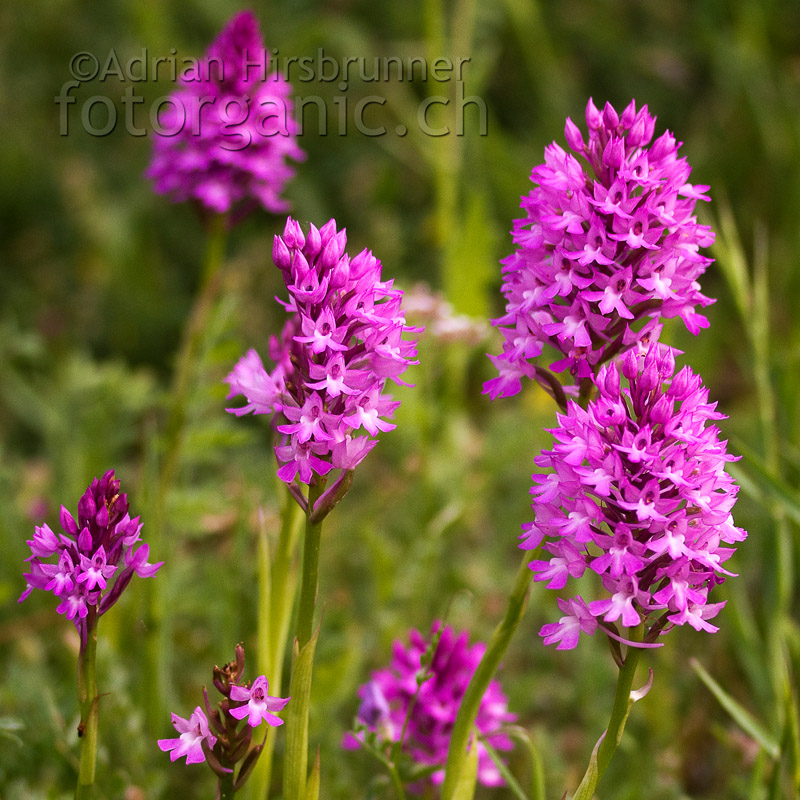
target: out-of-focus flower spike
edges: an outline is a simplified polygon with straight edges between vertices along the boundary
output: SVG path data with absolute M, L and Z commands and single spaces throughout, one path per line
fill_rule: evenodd
M 428 770 L 428 777 L 415 782 L 408 788 L 416 794 L 442 782 L 452 728 L 464 693 L 485 651 L 483 643 L 470 644 L 467 631 L 457 636 L 452 629 L 435 622 L 427 639 L 415 630 L 409 632 L 409 646 L 399 641 L 394 644 L 392 661 L 387 668 L 373 672 L 369 682 L 360 687 L 358 693 L 361 701 L 357 720 L 389 747 L 405 734 L 400 747 L 420 768 Z M 510 750 L 513 742 L 501 730 L 502 724 L 515 721 L 515 715 L 507 711 L 507 700 L 497 680 L 492 680 L 480 704 L 475 725 L 481 737 L 496 751 Z M 486 749 L 479 742 L 477 781 L 486 786 L 504 786 L 505 781 Z M 344 737 L 342 746 L 348 749 L 360 748 L 365 734 L 363 730 Z
M 297 142 L 299 126 L 291 111 L 291 87 L 279 72 L 268 73 L 270 52 L 264 45 L 256 17 L 248 10 L 233 17 L 209 48 L 205 58 L 197 61 L 196 68 L 187 70 L 159 115 L 160 126 L 153 132 L 153 156 L 146 175 L 153 180 L 156 193 L 168 195 L 174 202 L 195 201 L 208 213 L 228 214 L 232 223 L 259 205 L 272 212 L 284 211 L 288 205 L 280 196 L 294 171 L 289 161 L 300 161 L 305 157 Z

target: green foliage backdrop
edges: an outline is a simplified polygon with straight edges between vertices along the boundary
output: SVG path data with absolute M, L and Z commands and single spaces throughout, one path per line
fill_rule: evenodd
M 718 300 L 707 312 L 712 326 L 695 339 L 673 323 L 666 333 L 718 399 L 743 491 L 735 515 L 751 535 L 733 562 L 741 577 L 722 588 L 728 603 L 715 636 L 675 630 L 652 660 L 657 676 L 652 695 L 638 705 L 604 787 L 608 798 L 764 798 L 793 784 L 775 773 L 772 757 L 720 705 L 689 664 L 690 654 L 779 742 L 790 743 L 800 654 L 797 571 L 800 510 L 800 169 L 800 6 L 788 0 L 752 0 L 660 3 L 505 0 L 376 4 L 352 0 L 255 3 L 267 44 L 285 57 L 376 57 L 465 58 L 464 91 L 485 101 L 487 130 L 481 135 L 479 105 L 465 108 L 465 135 L 425 136 L 416 113 L 423 98 L 457 91 L 454 81 L 294 82 L 297 95 L 320 97 L 328 111 L 326 136 L 310 108 L 301 144 L 308 156 L 287 191 L 296 217 L 321 223 L 333 216 L 348 229 L 351 253 L 369 246 L 403 289 L 422 281 L 481 323 L 501 309 L 499 260 L 510 251 L 509 229 L 546 143 L 562 140 L 565 116 L 582 124 L 586 100 L 645 103 L 677 137 L 693 167 L 692 182 L 711 185 L 712 203 L 700 211 L 719 234 L 702 290 Z M 171 765 L 154 741 L 170 734 L 169 712 L 190 713 L 213 664 L 228 661 L 238 640 L 249 648 L 248 676 L 255 676 L 259 529 L 275 534 L 278 499 L 264 419 L 235 420 L 225 413 L 226 373 L 248 347 L 261 349 L 282 322 L 280 276 L 271 263 L 271 242 L 284 220 L 257 211 L 234 231 L 223 279 L 194 376 L 188 427 L 160 531 L 152 527 L 160 435 L 180 336 L 199 284 L 206 237 L 193 209 L 154 195 L 143 176 L 150 154 L 148 136 L 134 136 L 124 123 L 126 89 L 142 96 L 136 126 L 148 128 L 147 109 L 173 87 L 167 76 L 136 83 L 110 75 L 73 89 L 65 136 L 55 98 L 70 79 L 69 62 L 80 51 L 106 57 L 199 56 L 240 4 L 199 0 L 11 3 L 0 9 L 0 530 L 4 551 L 0 573 L 0 798 L 69 798 L 76 764 L 75 638 L 44 592 L 18 607 L 26 540 L 43 520 L 55 524 L 61 502 L 73 510 L 89 479 L 115 466 L 157 559 L 170 555 L 159 576 L 131 589 L 101 625 L 100 784 L 107 798 L 210 798 L 214 783 L 203 768 Z M 324 794 L 332 798 L 371 797 L 373 766 L 362 753 L 342 753 L 338 743 L 357 710 L 356 687 L 389 658 L 391 642 L 447 613 L 450 623 L 485 641 L 499 618 L 516 569 L 518 526 L 529 518 L 529 474 L 554 418 L 547 396 L 531 385 L 518 397 L 490 404 L 479 392 L 498 342 L 489 333 L 480 343 L 423 338 L 414 389 L 399 387 L 397 423 L 356 475 L 354 488 L 326 526 L 321 581 L 324 621 L 317 653 L 311 740 L 321 745 Z M 614 671 L 602 641 L 587 641 L 568 654 L 543 648 L 537 630 L 556 613 L 555 599 L 538 586 L 500 674 L 512 708 L 533 734 L 548 766 L 548 797 L 575 786 L 610 708 Z M 386 100 L 367 119 L 385 135 L 341 134 L 339 111 L 373 95 Z M 97 95 L 112 99 L 119 122 L 106 136 L 90 135 L 81 110 Z M 437 125 L 454 125 L 455 118 L 430 112 Z M 525 775 L 526 760 L 518 753 L 511 768 Z

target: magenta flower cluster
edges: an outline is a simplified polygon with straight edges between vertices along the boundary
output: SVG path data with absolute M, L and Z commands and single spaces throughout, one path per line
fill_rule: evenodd
M 271 212 L 284 212 L 288 204 L 280 197 L 285 185 L 295 172 L 287 160 L 301 161 L 305 155 L 296 142 L 299 127 L 293 115 L 290 96 L 291 87 L 279 72 L 269 73 L 269 56 L 253 13 L 245 10 L 231 20 L 210 47 L 205 58 L 200 60 L 182 76 L 179 87 L 161 108 L 158 127 L 153 132 L 153 157 L 146 175 L 155 181 L 155 190 L 177 202 L 194 200 L 213 213 L 225 213 L 232 210 L 241 216 L 259 204 Z
M 345 251 L 346 231 L 337 229 L 333 219 L 318 229 L 312 224 L 305 235 L 297 222 L 288 218 L 283 235 L 274 237 L 273 260 L 282 272 L 290 297 L 283 304 L 290 315 L 280 338 L 272 337 L 269 353 L 276 367 L 268 374 L 254 349 L 245 355 L 227 378 L 231 398 L 242 393 L 248 404 L 228 411 L 235 414 L 278 414 L 274 424 L 282 439 L 274 449 L 281 465 L 277 473 L 283 481 L 310 483 L 314 475 L 325 476 L 333 469 L 354 470 L 376 443 L 378 433 L 396 427 L 388 419 L 399 404 L 383 392 L 387 380 L 398 381 L 416 354 L 416 342 L 402 339 L 404 333 L 419 330 L 407 325 L 401 307 L 403 293 L 381 278 L 381 263 L 366 249 L 351 259 Z
M 658 318 L 680 317 L 693 334 L 709 323 L 696 309 L 714 302 L 701 294 L 697 280 L 712 260 L 698 252 L 714 242 L 713 231 L 695 221 L 695 200 L 708 200 L 706 187 L 687 183 L 691 168 L 677 153 L 679 144 L 668 130 L 652 143 L 656 120 L 644 105 L 638 112 L 633 100 L 620 115 L 608 102 L 600 112 L 590 99 L 586 111 L 588 143 L 570 118 L 566 123 L 566 140 L 574 155 L 554 142 L 545 149 L 545 163 L 534 168 L 530 178 L 537 186 L 520 203 L 525 216 L 515 220 L 512 233 L 517 250 L 503 261 L 505 314 L 492 322 L 500 328 L 504 340 L 502 354 L 490 357 L 500 374 L 487 382 L 483 390 L 493 398 L 519 393 L 523 377 L 542 379 L 541 368 L 533 363 L 547 344 L 562 355 L 551 367 L 555 372 L 568 369 L 577 380 L 592 377 L 602 363 L 644 338 L 656 341 L 660 330 Z
M 593 634 L 598 626 L 618 638 L 617 625 L 630 630 L 646 622 L 645 645 L 675 625 L 688 624 L 698 630 L 717 631 L 710 621 L 725 603 L 709 603 L 709 591 L 731 574 L 723 566 L 735 549 L 723 546 L 745 540 L 746 533 L 734 525 L 731 513 L 738 489 L 724 468 L 732 459 L 711 420 L 721 419 L 699 377 L 686 366 L 676 373 L 673 350 L 653 343 L 643 357 L 631 349 L 622 360 L 622 377 L 615 362 L 602 367 L 596 379 L 597 396 L 585 410 L 572 400 L 552 432 L 556 444 L 535 459 L 535 464 L 552 472 L 534 475 L 535 521 L 527 526 L 520 547 L 533 550 L 544 538 L 549 559 L 530 562 L 537 581 L 547 581 L 548 588 L 561 589 L 588 570 L 596 573 L 610 596 L 586 603 L 581 596 L 558 600 L 564 617 L 540 630 L 546 644 L 558 642 L 558 649 L 574 648 L 581 632 Z
M 163 563 L 148 564 L 149 546 L 140 539 L 142 525 L 137 517 L 130 519 L 127 495 L 120 492 L 120 482 L 115 477 L 112 469 L 101 478 L 95 478 L 79 501 L 77 522 L 65 507 L 61 506 L 60 519 L 61 533 L 57 534 L 46 524 L 36 527 L 33 539 L 28 541 L 30 572 L 23 574 L 28 584 L 19 601 L 26 599 L 34 588 L 53 592 L 60 601 L 57 611 L 73 621 L 81 634 L 82 644 L 86 642 L 88 618 L 92 614 L 92 623 L 112 607 L 135 574 L 143 578 L 152 577 Z
M 395 642 L 390 666 L 372 673 L 372 679 L 358 690 L 362 701 L 358 714 L 359 722 L 378 735 L 383 742 L 397 742 L 404 733 L 401 749 L 420 767 L 435 768 L 429 779 L 436 786 L 443 781 L 451 733 L 463 696 L 486 648 L 482 643 L 469 644 L 469 634 L 464 632 L 457 636 L 451 628 L 435 621 L 428 641 L 416 630 L 410 630 L 408 648 L 400 641 Z M 498 681 L 492 680 L 482 700 L 475 724 L 480 733 L 495 750 L 512 750 L 511 739 L 499 729 L 517 718 L 507 710 L 507 701 Z M 478 780 L 487 787 L 504 785 L 502 776 L 483 745 L 478 743 Z M 364 731 L 346 735 L 343 746 L 349 749 L 360 748 Z M 422 791 L 424 782 L 420 781 L 410 787 Z
M 187 720 L 174 713 L 171 716 L 173 726 L 180 736 L 176 738 L 158 740 L 158 747 L 169 754 L 172 762 L 185 756 L 187 764 L 207 762 L 219 777 L 232 772 L 237 763 L 242 762 L 234 786 L 238 789 L 245 781 L 256 762 L 263 745 L 251 746 L 251 731 L 264 722 L 271 726 L 280 726 L 284 721 L 275 714 L 283 709 L 291 698 L 271 697 L 268 692 L 269 683 L 263 674 L 250 683 L 242 682 L 245 658 L 243 645 L 236 646 L 236 659 L 222 667 L 213 667 L 214 687 L 224 696 L 213 708 L 204 687 L 204 708 L 198 705 Z M 246 719 L 247 724 L 240 729 L 240 722 Z

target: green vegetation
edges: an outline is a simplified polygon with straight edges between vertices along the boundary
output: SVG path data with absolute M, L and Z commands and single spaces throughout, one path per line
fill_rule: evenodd
M 664 329 L 729 417 L 720 426 L 741 460 L 729 467 L 742 487 L 734 516 L 750 536 L 729 565 L 741 577 L 720 588 L 719 634 L 673 630 L 662 649 L 641 657 L 656 672 L 653 690 L 635 707 L 600 791 L 608 799 L 790 798 L 800 791 L 798 712 L 800 569 L 800 76 L 800 5 L 786 1 L 652 3 L 506 0 L 379 4 L 276 1 L 255 6 L 268 46 L 315 63 L 315 80 L 290 72 L 295 95 L 309 99 L 301 145 L 308 155 L 287 191 L 295 218 L 346 225 L 351 253 L 369 246 L 404 290 L 423 280 L 461 311 L 483 321 L 501 310 L 499 260 L 512 250 L 508 231 L 546 143 L 562 140 L 565 116 L 581 123 L 587 98 L 623 108 L 633 96 L 682 142 L 695 183 L 709 184 L 713 202 L 698 211 L 718 234 L 702 290 L 718 302 L 705 311 L 712 324 L 695 339 L 677 321 Z M 96 663 L 101 696 L 97 781 L 103 798 L 211 798 L 215 783 L 208 769 L 170 763 L 155 739 L 173 735 L 169 711 L 189 715 L 213 666 L 229 660 L 238 641 L 246 643 L 248 679 L 258 674 L 259 564 L 276 557 L 282 504 L 265 420 L 225 415 L 226 375 L 249 346 L 266 355 L 267 340 L 282 325 L 281 278 L 271 261 L 272 238 L 284 220 L 258 210 L 232 232 L 189 382 L 183 436 L 163 487 L 174 370 L 184 328 L 202 283 L 206 232 L 191 208 L 155 195 L 142 175 L 149 161 L 149 112 L 173 87 L 164 65 L 154 76 L 152 58 L 200 57 L 238 3 L 111 0 L 102 4 L 12 2 L 0 11 L 0 470 L 0 798 L 71 798 L 78 768 L 75 630 L 44 591 L 17 605 L 33 524 L 56 523 L 61 502 L 72 510 L 91 478 L 115 467 L 151 547 L 151 560 L 168 560 L 154 580 L 134 582 L 102 624 Z M 533 457 L 548 444 L 555 408 L 539 387 L 491 404 L 480 392 L 498 343 L 489 332 L 483 342 L 422 337 L 419 364 L 406 375 L 416 388 L 398 387 L 397 429 L 381 437 L 341 505 L 324 523 L 318 608 L 324 608 L 311 700 L 310 753 L 321 747 L 321 798 L 391 797 L 391 785 L 366 753 L 339 748 L 357 710 L 356 688 L 388 660 L 392 641 L 439 618 L 485 642 L 502 617 L 520 558 L 516 545 L 521 523 L 528 521 Z M 529 732 L 545 766 L 548 798 L 576 788 L 612 705 L 616 669 L 600 636 L 564 653 L 543 646 L 537 631 L 558 614 L 555 595 L 536 583 L 499 675 L 519 724 Z M 321 47 L 341 71 L 344 58 L 358 58 L 371 74 L 374 58 L 462 59 L 463 85 L 452 79 L 362 81 L 351 64 L 347 88 L 318 70 Z M 72 89 L 73 105 L 55 103 L 80 52 L 93 53 L 105 74 Z M 509 765 L 521 787 L 532 786 L 531 754 L 519 743 Z M 424 123 L 451 133 L 429 136 L 419 121 L 421 104 L 435 96 L 451 102 L 430 107 Z M 130 81 L 125 71 L 144 51 L 148 80 Z M 109 109 L 97 96 L 111 98 L 118 124 L 100 137 Z M 355 108 L 371 99 L 362 120 L 378 137 L 358 131 Z M 464 136 L 456 135 L 458 100 L 479 100 L 463 110 Z M 509 790 L 478 789 L 478 798 L 511 797 Z M 276 757 L 271 785 L 280 797 L 280 759 Z

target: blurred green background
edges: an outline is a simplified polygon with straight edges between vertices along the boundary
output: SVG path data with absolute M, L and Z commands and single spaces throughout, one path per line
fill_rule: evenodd
M 676 630 L 651 660 L 657 678 L 652 694 L 636 708 L 601 794 L 609 798 L 790 798 L 797 789 L 798 525 L 800 518 L 800 269 L 800 4 L 759 0 L 647 3 L 606 0 L 375 3 L 306 1 L 254 3 L 267 44 L 285 57 L 333 57 L 466 58 L 463 90 L 486 104 L 485 136 L 478 104 L 464 108 L 464 136 L 455 135 L 455 81 L 317 81 L 293 83 L 296 96 L 321 98 L 328 112 L 327 131 L 310 107 L 300 144 L 308 155 L 286 193 L 296 217 L 321 224 L 332 216 L 348 229 L 349 253 L 369 246 L 403 289 L 423 281 L 480 326 L 501 310 L 499 259 L 510 252 L 509 229 L 546 143 L 562 140 L 565 116 L 582 126 L 587 98 L 622 108 L 634 97 L 683 143 L 695 183 L 710 184 L 713 202 L 698 211 L 719 235 L 702 291 L 718 300 L 707 312 L 712 325 L 695 340 L 674 320 L 664 328 L 729 417 L 721 427 L 742 459 L 731 467 L 743 487 L 735 518 L 751 535 L 732 563 L 741 576 L 721 589 L 728 603 L 715 636 Z M 273 536 L 278 503 L 265 421 L 226 416 L 223 378 L 247 347 L 261 350 L 282 322 L 280 276 L 271 263 L 271 242 L 284 220 L 258 211 L 235 229 L 228 245 L 224 275 L 196 367 L 180 466 L 167 486 L 158 486 L 158 449 L 178 347 L 199 285 L 206 237 L 194 210 L 154 194 L 143 176 L 150 156 L 149 139 L 125 129 L 125 90 L 145 98 L 136 110 L 136 127 L 149 128 L 147 110 L 173 87 L 163 69 L 160 81 L 91 80 L 72 90 L 65 136 L 57 102 L 77 52 L 106 58 L 200 57 L 239 3 L 130 1 L 25 3 L 11 0 L 0 9 L 0 524 L 4 553 L 0 566 L 0 798 L 71 797 L 76 753 L 75 633 L 43 592 L 18 607 L 23 563 L 34 524 L 55 523 L 61 502 L 72 509 L 91 478 L 114 466 L 143 522 L 154 560 L 170 556 L 157 578 L 131 587 L 100 630 L 101 743 L 99 784 L 108 799 L 213 797 L 211 771 L 171 764 L 154 741 L 171 734 L 169 711 L 189 716 L 214 665 L 231 659 L 238 640 L 252 653 L 247 675 L 255 676 L 258 519 Z M 515 536 L 530 516 L 528 490 L 533 458 L 547 442 L 555 411 L 537 386 L 492 405 L 479 393 L 500 343 L 492 334 L 445 339 L 424 335 L 413 389 L 398 388 L 397 425 L 358 471 L 352 492 L 326 524 L 320 596 L 326 608 L 315 676 L 311 739 L 322 746 L 323 797 L 391 796 L 365 754 L 339 751 L 339 742 L 357 710 L 356 687 L 389 659 L 391 642 L 441 616 L 484 641 L 500 618 L 518 561 Z M 549 798 L 574 789 L 610 709 L 614 677 L 610 658 L 599 636 L 567 654 L 543 648 L 537 630 L 557 614 L 554 594 L 534 586 L 528 611 L 500 674 L 511 705 L 546 757 Z M 721 707 L 688 664 L 694 655 L 735 700 L 756 717 L 773 747 L 760 747 Z M 418 123 L 419 103 L 436 95 L 452 100 L 429 113 L 430 124 L 451 127 L 447 136 L 425 136 Z M 357 102 L 373 96 L 386 100 L 366 113 L 370 127 L 386 126 L 386 136 L 364 136 L 352 121 Z M 97 97 L 110 98 L 118 122 L 106 136 L 94 136 L 108 110 Z M 165 525 L 154 531 L 146 513 L 167 497 Z M 523 780 L 529 769 L 521 752 L 510 763 Z

